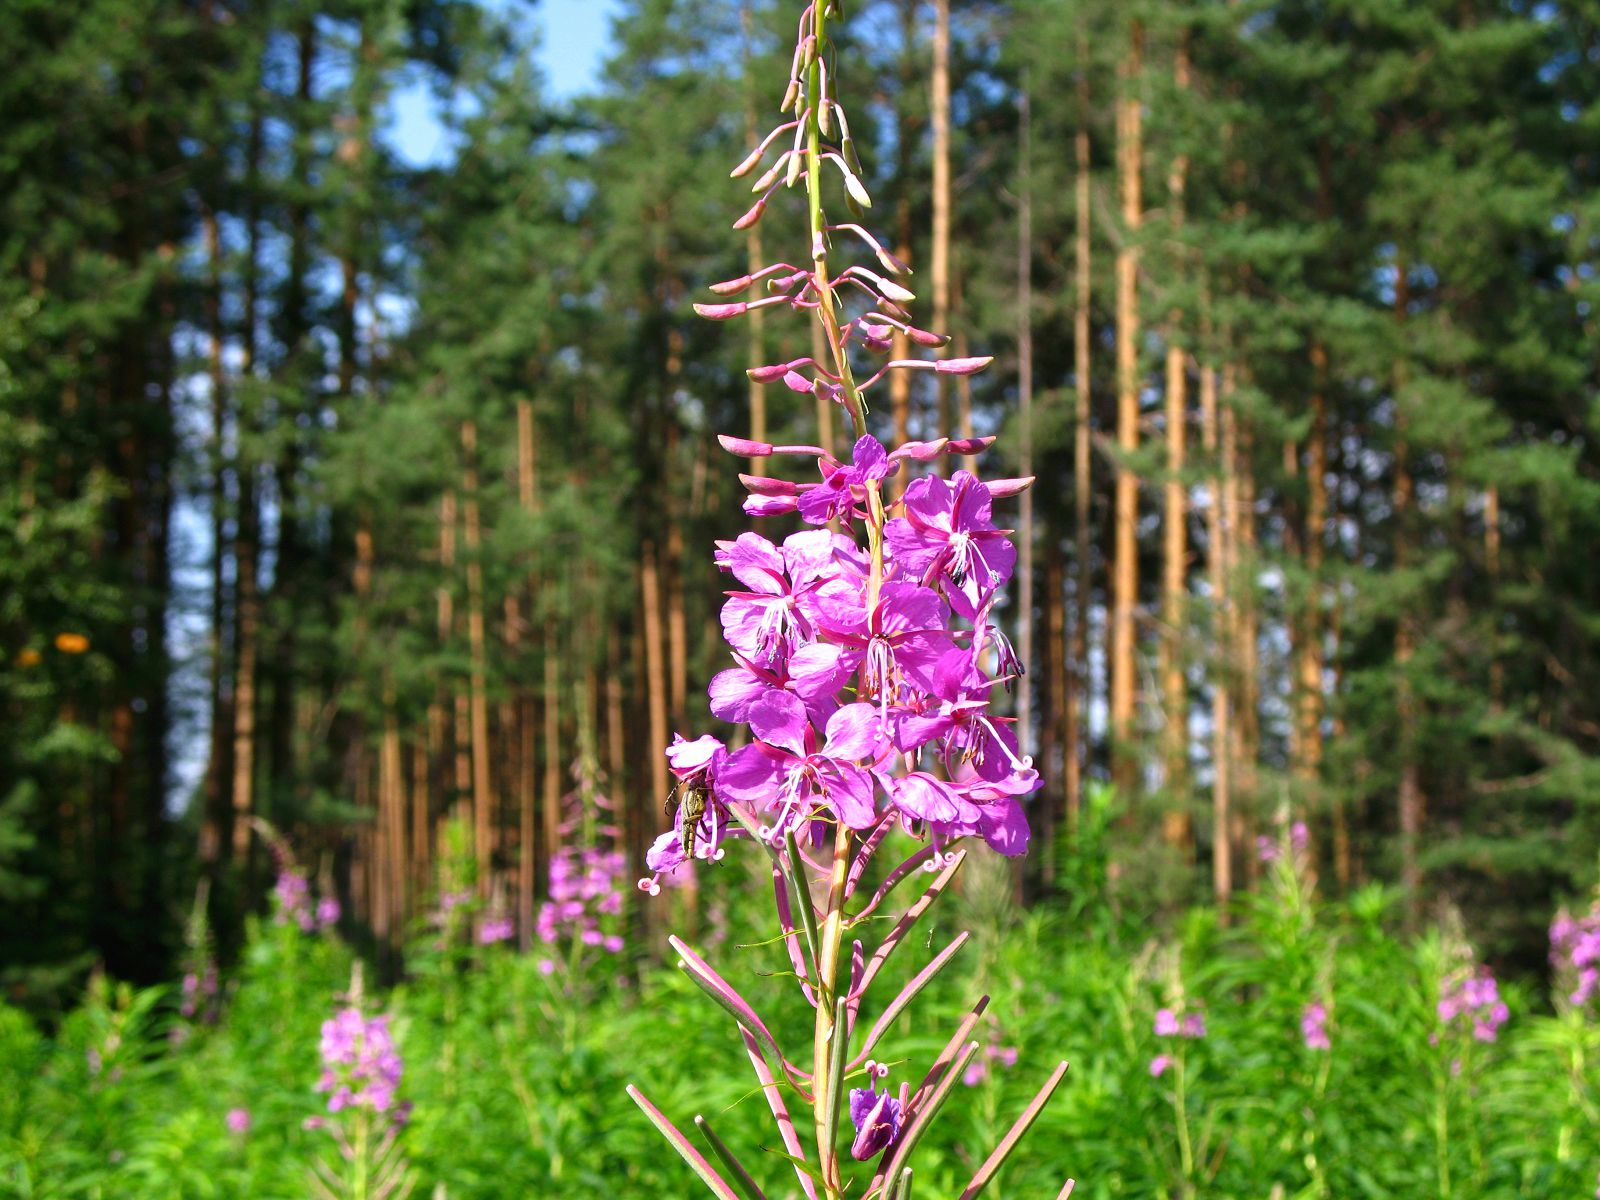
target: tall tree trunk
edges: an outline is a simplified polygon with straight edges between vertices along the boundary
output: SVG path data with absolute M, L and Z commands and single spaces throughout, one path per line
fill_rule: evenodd
M 517 907 L 519 942 L 525 953 L 532 945 L 535 893 L 539 877 L 539 858 L 538 854 L 535 732 L 534 727 L 535 705 L 531 689 L 524 683 L 519 686 L 514 703 L 515 715 L 516 770 L 514 783 L 518 817 L 518 874 Z M 534 412 L 531 401 L 523 397 L 517 401 L 517 477 L 519 506 L 528 518 L 534 518 L 537 508 Z M 530 568 L 527 584 L 529 615 L 533 612 L 535 580 Z M 516 635 L 520 654 L 520 628 Z M 526 674 L 519 670 L 519 680 Z
M 1417 703 L 1409 672 L 1416 645 L 1416 625 L 1408 604 L 1401 604 L 1395 635 L 1396 702 L 1399 763 L 1398 816 L 1402 887 L 1405 891 L 1408 917 L 1413 926 L 1420 918 L 1422 879 L 1419 848 L 1425 808 L 1417 749 Z M 1407 440 L 1408 418 L 1407 378 L 1403 357 L 1397 357 L 1394 373 L 1394 397 L 1395 423 L 1393 504 L 1394 520 L 1393 549 L 1394 569 L 1397 575 L 1409 569 L 1411 558 L 1410 531 L 1414 493 Z M 1394 308 L 1395 323 L 1403 327 L 1408 320 L 1409 296 L 1408 263 L 1400 256 L 1397 260 Z
M 1075 175 L 1074 304 L 1075 421 L 1074 436 L 1074 595 L 1075 611 L 1072 629 L 1071 678 L 1065 699 L 1063 739 L 1067 820 L 1070 833 L 1076 834 L 1082 799 L 1083 780 L 1087 767 L 1087 715 L 1092 685 L 1088 644 L 1092 594 L 1091 535 L 1092 460 L 1091 455 L 1092 371 L 1090 330 L 1092 293 L 1088 53 L 1087 40 L 1080 35 L 1078 44 L 1077 107 L 1078 126 L 1074 138 Z
M 650 803 L 645 806 L 647 811 L 666 802 L 670 789 L 667 763 L 663 750 L 670 738 L 666 700 L 666 665 L 661 610 L 661 593 L 655 545 L 646 543 L 644 550 L 641 574 L 642 629 L 645 646 L 646 688 L 649 727 Z
M 1235 435 L 1237 452 L 1231 475 L 1237 482 L 1237 504 L 1232 514 L 1235 537 L 1231 559 L 1235 579 L 1233 590 L 1237 620 L 1236 648 L 1239 686 L 1235 723 L 1238 803 L 1234 806 L 1234 837 L 1237 845 L 1250 846 L 1259 806 L 1258 771 L 1260 739 L 1259 644 L 1259 619 L 1256 601 L 1257 558 L 1255 509 L 1256 489 L 1253 465 L 1253 437 L 1250 428 L 1241 421 Z M 1223 377 L 1228 416 L 1236 417 L 1237 369 Z M 1245 859 L 1254 884 L 1260 860 L 1252 854 Z
M 1226 540 L 1231 516 L 1225 512 L 1224 482 L 1231 474 L 1232 437 L 1225 453 L 1219 444 L 1218 384 L 1216 367 L 1204 362 L 1200 369 L 1200 395 L 1203 447 L 1212 466 L 1207 511 L 1207 566 L 1211 603 L 1212 671 L 1212 871 L 1214 899 L 1219 906 L 1227 905 L 1233 888 L 1231 789 L 1232 761 L 1231 704 L 1231 659 L 1227 634 L 1231 623 L 1228 597 L 1230 578 Z
M 1499 606 L 1498 594 L 1501 566 L 1501 529 L 1500 492 L 1497 484 L 1490 483 L 1484 494 L 1484 558 L 1491 606 Z M 1491 711 L 1498 712 L 1503 704 L 1504 682 L 1504 667 L 1500 657 L 1498 628 L 1491 632 L 1488 650 L 1489 660 L 1489 692 Z
M 1310 350 L 1314 387 L 1311 402 L 1311 421 L 1306 444 L 1307 507 L 1303 551 L 1307 588 L 1296 651 L 1297 700 L 1294 775 L 1301 791 L 1302 803 L 1310 802 L 1316 787 L 1322 758 L 1323 680 L 1323 626 L 1321 610 L 1321 582 L 1327 514 L 1327 461 L 1326 400 L 1328 365 L 1326 348 L 1320 340 L 1314 340 Z
M 228 686 L 226 618 L 228 612 L 226 447 L 228 416 L 228 396 L 224 357 L 222 254 L 219 219 L 215 209 L 208 201 L 201 217 L 208 267 L 205 307 L 208 349 L 207 368 L 211 413 L 211 434 L 207 465 L 211 529 L 210 625 L 208 643 L 209 738 L 207 763 L 203 783 L 203 806 L 198 858 L 214 886 L 216 871 L 223 854 L 224 815 L 230 799 L 225 793 L 225 783 L 231 782 L 231 719 L 227 697 Z
M 238 446 L 235 461 L 237 512 L 233 550 L 235 570 L 234 690 L 232 708 L 232 777 L 230 790 L 233 809 L 232 848 L 234 859 L 242 863 L 250 852 L 252 832 L 248 823 L 255 807 L 254 785 L 256 773 L 257 695 L 261 617 L 259 583 L 260 516 L 255 462 L 246 442 L 255 425 L 254 415 L 241 404 L 237 408 Z M 263 147 L 263 118 L 258 111 L 251 116 L 247 172 L 246 245 L 241 376 L 248 378 L 255 367 L 260 283 L 259 268 L 259 162 Z
M 1116 256 L 1117 309 L 1116 330 L 1118 406 L 1117 442 L 1124 457 L 1135 453 L 1139 440 L 1139 409 L 1138 346 L 1140 335 L 1138 300 L 1139 251 L 1136 244 L 1142 220 L 1142 114 L 1137 92 L 1143 57 L 1143 27 L 1136 19 L 1130 25 L 1128 52 L 1120 67 L 1122 91 L 1117 104 L 1122 237 Z M 1135 626 L 1138 595 L 1137 525 L 1138 509 L 1138 481 L 1127 461 L 1118 464 L 1116 481 L 1110 713 L 1113 757 L 1113 777 L 1131 822 L 1138 779 L 1138 760 L 1133 742 L 1136 695 Z
M 461 424 L 461 440 L 463 455 L 463 507 L 468 599 L 468 629 L 470 664 L 470 719 L 474 844 L 478 895 L 481 900 L 489 899 L 493 859 L 493 841 L 497 820 L 492 789 L 489 756 L 486 645 L 477 459 L 477 426 L 470 417 Z
M 1163 754 L 1166 808 L 1163 814 L 1163 838 L 1168 845 L 1188 852 L 1192 838 L 1187 796 L 1188 774 L 1188 694 L 1184 661 L 1187 548 L 1187 506 L 1184 476 L 1188 411 L 1186 354 L 1181 339 L 1181 313 L 1174 309 L 1168 319 L 1165 371 L 1166 479 L 1164 487 L 1161 673 L 1164 711 Z M 1168 178 L 1172 237 L 1176 243 L 1183 223 L 1187 157 L 1181 153 L 1174 158 Z M 1190 86 L 1187 35 L 1175 54 L 1174 81 L 1180 92 Z M 1182 263 L 1182 251 L 1175 246 L 1174 252 Z

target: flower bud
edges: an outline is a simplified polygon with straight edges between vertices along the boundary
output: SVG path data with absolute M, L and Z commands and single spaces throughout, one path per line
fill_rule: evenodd
M 718 440 L 721 446 L 728 452 L 741 457 L 763 457 L 770 456 L 774 449 L 771 444 L 735 437 L 719 433 Z
M 937 373 L 956 375 L 970 375 L 978 373 L 988 367 L 994 361 L 992 356 L 949 359 L 937 361 L 934 368 Z
M 784 383 L 789 389 L 798 393 L 809 394 L 815 391 L 816 384 L 812 381 L 792 370 L 785 373 L 782 378 Z
M 743 314 L 749 309 L 749 304 L 744 302 L 736 302 L 725 304 L 715 304 L 695 303 L 693 307 L 695 312 L 702 317 L 711 320 L 726 320 Z

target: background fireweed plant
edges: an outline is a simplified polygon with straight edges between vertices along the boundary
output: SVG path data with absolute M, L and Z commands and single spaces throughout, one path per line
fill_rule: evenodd
M 778 189 L 804 188 L 810 231 L 804 265 L 780 261 L 712 287 L 728 301 L 695 306 L 702 316 L 719 321 L 782 305 L 818 323 L 827 356 L 750 367 L 751 378 L 840 404 L 856 437 L 847 463 L 822 446 L 780 446 L 723 436 L 727 451 L 754 459 L 778 455 L 813 458 L 821 478 L 800 482 L 763 475 L 743 476 L 751 517 L 795 513 L 813 528 L 775 544 L 751 531 L 718 546 L 716 563 L 737 582 L 721 613 L 734 664 L 710 684 L 711 712 L 748 728 L 750 741 L 731 753 L 715 737 L 677 738 L 667 752 L 677 782 L 675 823 L 649 850 L 649 894 L 691 860 L 720 861 L 729 843 L 746 837 L 769 856 L 776 914 L 794 975 L 815 1016 L 810 1062 L 792 1058 L 748 1001 L 682 939 L 670 938 L 684 971 L 736 1022 L 788 1160 L 808 1200 L 909 1198 L 918 1142 L 981 1048 L 976 1032 L 988 998 L 977 1001 L 917 1082 L 890 1083 L 891 1066 L 872 1057 L 899 1016 L 968 940 L 961 932 L 882 1006 L 865 1003 L 884 966 L 954 877 L 966 856 L 959 839 L 975 835 L 1006 856 L 1025 852 L 1029 832 L 1019 800 L 1040 785 L 1005 719 L 989 711 L 994 692 L 1022 669 L 990 614 L 1015 565 L 1016 549 L 991 518 L 992 502 L 1027 488 L 1030 478 L 982 482 L 967 470 L 917 479 L 892 501 L 883 482 L 912 463 L 981 450 L 990 438 L 912 442 L 888 451 L 866 429 L 867 393 L 893 370 L 971 375 L 989 364 L 989 358 L 895 359 L 862 371 L 867 356 L 887 356 L 897 330 L 922 347 L 943 348 L 949 337 L 910 325 L 911 292 L 891 278 L 907 270 L 857 223 L 830 223 L 824 208 L 824 178 L 836 172 L 853 213 L 870 206 L 844 111 L 836 99 L 829 29 L 842 15 L 837 2 L 804 7 L 779 123 L 732 173 L 748 176 L 781 147 L 753 185 L 758 198 L 734 228 L 758 222 Z M 635 1086 L 629 1094 L 715 1196 L 761 1200 L 764 1191 L 702 1115 L 695 1118 L 715 1165 Z M 1059 1084 L 1067 1066 L 1061 1062 L 961 1193 L 964 1198 L 982 1193 Z M 862 940 L 845 941 L 909 878 L 934 877 L 870 952 Z M 868 866 L 898 827 L 924 843 L 871 887 Z M 831 260 L 835 238 L 869 250 L 876 268 Z M 846 1155 L 869 1165 L 863 1179 L 847 1179 Z

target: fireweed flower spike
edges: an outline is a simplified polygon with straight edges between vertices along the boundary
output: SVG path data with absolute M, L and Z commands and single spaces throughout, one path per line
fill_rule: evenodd
M 990 617 L 1017 559 L 993 506 L 1028 487 L 1032 479 L 982 480 L 970 472 L 912 481 L 902 502 L 890 502 L 883 481 L 948 454 L 976 455 L 992 438 L 936 439 L 886 448 L 867 428 L 867 393 L 893 371 L 977 374 L 988 357 L 890 359 L 896 332 L 936 355 L 951 339 L 913 324 L 904 267 L 863 224 L 829 217 L 842 200 L 860 221 L 871 202 L 841 102 L 831 32 L 843 14 L 838 0 L 802 4 L 778 123 L 731 172 L 751 179 L 756 202 L 734 223 L 740 230 L 769 217 L 795 192 L 804 197 L 806 241 L 800 254 L 711 287 L 718 300 L 694 306 L 708 320 L 736 320 L 759 308 L 785 308 L 818 327 L 825 352 L 749 365 L 751 381 L 838 403 L 853 429 L 847 458 L 817 445 L 778 445 L 725 435 L 718 440 L 733 456 L 794 461 L 802 469 L 741 476 L 748 516 L 794 515 L 810 527 L 778 544 L 752 531 L 718 543 L 714 562 L 731 578 L 720 620 L 732 661 L 710 684 L 711 712 L 746 729 L 733 752 L 711 735 L 677 736 L 666 752 L 673 776 L 672 823 L 649 848 L 641 889 L 655 896 L 693 863 L 710 867 L 740 844 L 769 859 L 777 926 L 803 996 L 814 1010 L 810 1054 L 792 1053 L 787 1030 L 768 1026 L 726 977 L 680 939 L 670 939 L 682 969 L 735 1022 L 776 1128 L 775 1150 L 793 1164 L 800 1194 L 811 1200 L 891 1200 L 909 1193 L 922 1137 L 960 1080 L 991 1062 L 1010 1066 L 1016 1051 L 974 1039 L 987 998 L 960 1020 L 944 1050 L 891 1091 L 873 1054 L 899 1018 L 969 939 L 962 932 L 893 996 L 874 988 L 886 964 L 958 871 L 967 852 L 952 845 L 970 836 L 1009 856 L 1025 852 L 1029 832 L 1022 802 L 1040 780 L 994 703 L 1023 666 Z M 763 1195 L 748 1169 L 698 1116 L 707 1154 L 635 1086 L 628 1094 L 713 1195 L 729 1200 Z M 961 1193 L 976 1196 L 1000 1169 L 1062 1079 L 1065 1063 L 1059 1065 Z M 874 946 L 866 922 L 911 878 L 925 883 Z M 927 842 L 904 861 L 869 867 L 896 829 Z

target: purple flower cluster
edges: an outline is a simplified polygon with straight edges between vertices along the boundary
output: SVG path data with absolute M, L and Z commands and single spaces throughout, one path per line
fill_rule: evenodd
M 1465 1032 L 1468 1028 L 1478 1042 L 1491 1043 L 1497 1039 L 1499 1029 L 1509 1017 L 1509 1009 L 1500 997 L 1497 982 L 1488 967 L 1480 967 L 1475 971 L 1459 971 L 1446 980 L 1437 1007 L 1438 1020 L 1447 1032 L 1454 1030 Z
M 1296 860 L 1304 858 L 1309 848 L 1310 836 L 1308 827 L 1304 821 L 1295 821 L 1288 829 L 1288 842 L 1290 853 Z M 1270 864 L 1279 860 L 1284 852 L 1281 838 L 1269 835 L 1260 835 L 1256 840 L 1258 861 L 1264 864 Z
M 183 1018 L 194 1019 L 204 1007 L 206 1020 L 214 1019 L 213 1003 L 219 991 L 219 980 L 215 964 L 207 961 L 202 972 L 190 971 L 183 976 L 180 989 L 180 1014 Z
M 619 953 L 624 947 L 623 938 L 605 928 L 604 918 L 614 917 L 621 912 L 626 863 L 622 852 L 594 847 L 565 846 L 550 861 L 549 899 L 540 906 L 535 923 L 535 934 L 546 946 L 565 941 L 601 949 L 608 953 Z
M 1301 1035 L 1306 1048 L 1315 1051 L 1331 1051 L 1331 1041 L 1327 1030 L 1328 1010 L 1320 1000 L 1311 1002 L 1303 1009 L 1300 1021 Z
M 749 726 L 751 743 L 732 753 L 709 734 L 689 742 L 679 737 L 667 751 L 681 798 L 675 827 L 658 838 L 646 857 L 654 875 L 640 885 L 654 894 L 662 878 L 693 857 L 717 860 L 723 839 L 751 827 L 772 843 L 828 820 L 865 832 L 890 814 L 912 833 L 931 835 L 936 848 L 971 834 L 1008 856 L 1025 852 L 1029 832 L 1019 799 L 1039 787 L 1038 773 L 1019 751 L 1010 718 L 992 712 L 992 693 L 1020 670 L 1010 645 L 990 621 L 992 608 L 1015 563 L 1015 548 L 991 518 L 992 497 L 1017 491 L 1020 480 L 996 488 L 961 470 L 949 481 L 930 476 L 909 484 L 899 514 L 886 520 L 875 485 L 909 458 L 931 458 L 951 443 L 916 443 L 890 453 L 870 435 L 859 438 L 850 467 L 814 447 L 781 447 L 724 439 L 738 453 L 804 453 L 820 458 L 822 483 L 791 486 L 790 503 L 808 523 L 865 521 L 881 533 L 866 551 L 851 537 L 819 528 L 790 535 L 780 546 L 752 532 L 719 545 L 715 561 L 737 583 L 722 609 L 722 626 L 735 665 L 713 678 L 709 691 L 714 716 Z M 778 480 L 748 477 L 760 512 L 785 510 L 768 504 Z
M 313 907 L 309 882 L 305 875 L 286 863 L 282 863 L 274 887 L 275 909 L 275 921 L 279 924 L 295 923 L 303 932 L 309 933 L 330 928 L 338 922 L 341 912 L 339 902 L 331 896 L 322 897 Z
M 1600 991 L 1600 901 L 1595 901 L 1587 914 L 1576 918 L 1563 908 L 1550 927 L 1550 959 L 1559 979 L 1572 989 L 1567 995 L 1568 1002 L 1575 1008 L 1586 1006 Z
M 403 1063 L 394 1045 L 387 1014 L 366 1018 L 357 1007 L 344 1008 L 322 1024 L 320 1049 L 324 1069 L 314 1090 L 328 1095 L 327 1108 L 330 1113 L 338 1113 L 347 1109 L 364 1109 L 376 1114 L 394 1113 L 396 1119 L 403 1119 L 403 1110 L 396 1105 L 396 1094 L 402 1075 Z
M 965 1086 L 975 1087 L 988 1077 L 992 1065 L 1008 1070 L 1015 1066 L 1019 1058 L 1019 1051 L 1014 1047 L 1001 1045 L 997 1037 L 991 1037 L 990 1041 L 979 1054 L 974 1056 L 963 1074 L 962 1081 Z
M 477 940 L 480 945 L 487 946 L 510 940 L 515 936 L 515 925 L 511 918 L 501 915 L 487 916 L 479 926 Z
M 236 1135 L 243 1135 L 249 1130 L 251 1123 L 251 1114 L 247 1109 L 236 1107 L 228 1110 L 225 1117 L 225 1122 L 229 1131 Z
M 1164 1007 L 1157 1010 L 1153 1024 L 1153 1031 L 1159 1037 L 1198 1040 L 1206 1036 L 1206 1025 L 1203 1012 L 1196 1010 L 1181 1014 L 1170 1008 Z M 1149 1064 L 1149 1072 L 1152 1077 L 1160 1078 L 1172 1065 L 1174 1061 L 1172 1054 L 1163 1052 L 1156 1055 Z

